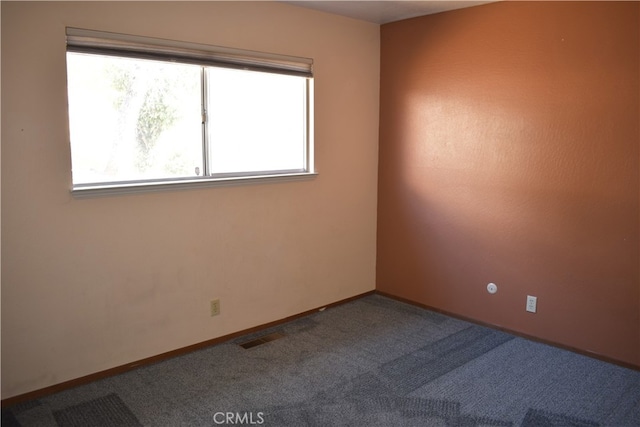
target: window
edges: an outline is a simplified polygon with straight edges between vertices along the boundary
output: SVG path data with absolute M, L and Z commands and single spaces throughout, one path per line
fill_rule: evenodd
M 241 180 L 266 179 L 285 179 L 314 175 L 312 135 L 312 61 L 308 59 L 147 38 L 67 28 L 67 70 L 73 193 L 114 192 L 212 184 Z

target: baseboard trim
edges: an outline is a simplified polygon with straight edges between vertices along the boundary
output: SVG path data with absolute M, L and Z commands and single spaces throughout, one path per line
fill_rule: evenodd
M 316 312 L 327 308 L 331 308 L 351 302 L 377 292 L 373 290 L 332 303 L 265 324 L 243 330 L 170 351 L 136 361 L 81 377 L 1 400 L 1 406 L 2 408 L 43 397 L 79 386 L 127 372 L 141 367 L 150 365 L 199 350 L 243 336 L 276 326 L 307 316 Z
M 637 371 L 640 371 L 640 366 L 625 362 L 602 355 L 598 353 L 588 351 L 548 340 L 492 324 L 444 310 L 391 294 L 376 290 L 375 294 L 389 298 L 394 300 L 442 314 L 448 316 L 489 328 L 507 333 L 516 336 L 568 351 L 619 366 Z

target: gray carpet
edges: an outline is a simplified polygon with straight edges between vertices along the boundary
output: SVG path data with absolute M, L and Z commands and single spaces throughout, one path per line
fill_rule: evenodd
M 116 394 L 112 393 L 103 397 L 81 403 L 53 412 L 54 417 L 58 425 L 62 427 L 111 426 L 141 426 L 134 414 L 129 409 Z
M 3 409 L 1 426 L 204 426 L 227 425 L 316 426 L 640 426 L 640 372 L 628 369 L 441 315 L 379 296 L 374 295 L 245 337 L 40 399 Z M 240 345 L 271 333 L 277 333 L 262 343 L 245 349 Z

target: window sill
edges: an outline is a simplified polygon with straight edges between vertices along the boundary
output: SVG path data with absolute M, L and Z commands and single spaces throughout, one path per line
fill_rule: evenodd
M 280 174 L 225 177 L 204 177 L 196 179 L 180 180 L 171 181 L 167 180 L 152 182 L 146 181 L 106 184 L 84 184 L 73 187 L 71 193 L 74 198 L 87 198 L 122 195 L 163 191 L 190 190 L 211 187 L 274 183 L 278 182 L 299 181 L 313 179 L 319 174 L 315 172 L 296 172 L 294 173 Z

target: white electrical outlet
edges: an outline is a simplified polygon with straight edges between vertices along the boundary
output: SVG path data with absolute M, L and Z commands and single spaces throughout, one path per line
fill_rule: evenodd
M 215 299 L 210 301 L 210 312 L 212 317 L 220 314 L 220 301 L 219 299 Z
M 526 306 L 526 310 L 527 312 L 536 313 L 537 307 L 537 297 L 528 295 L 527 298 Z

